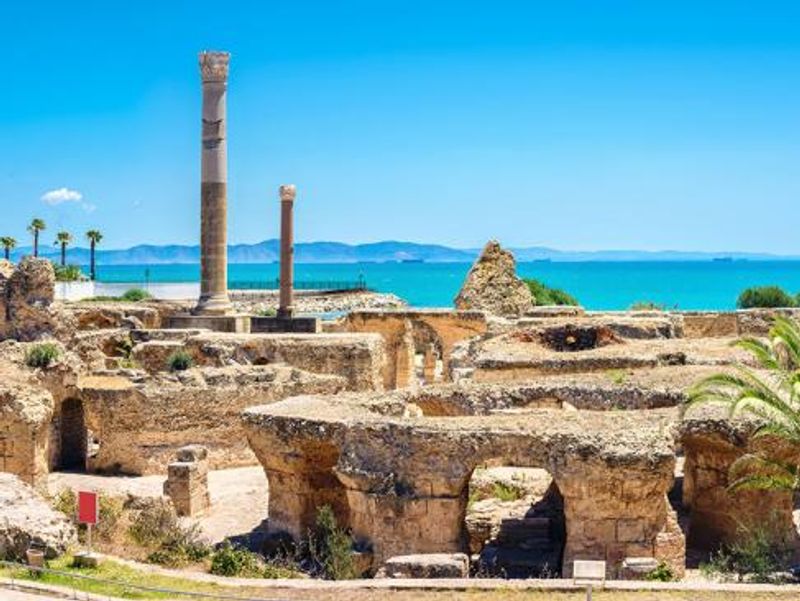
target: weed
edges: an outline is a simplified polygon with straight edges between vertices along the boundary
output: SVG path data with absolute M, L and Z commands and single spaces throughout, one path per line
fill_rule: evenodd
M 34 346 L 29 349 L 26 355 L 26 363 L 29 367 L 36 368 L 47 368 L 59 358 L 61 354 L 59 347 L 53 343 L 42 343 Z
M 194 363 L 192 356 L 185 351 L 179 349 L 170 355 L 167 360 L 167 366 L 170 371 L 184 371 L 192 367 Z

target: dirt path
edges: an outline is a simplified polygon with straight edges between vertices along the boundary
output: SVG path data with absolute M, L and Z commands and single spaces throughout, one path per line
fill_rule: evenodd
M 224 470 L 209 471 L 209 489 L 212 507 L 210 515 L 196 520 L 211 542 L 218 542 L 229 536 L 247 534 L 268 517 L 268 491 L 267 480 L 261 467 L 246 467 Z M 57 472 L 49 474 L 48 485 L 49 492 L 54 495 L 66 488 L 77 490 L 90 490 L 113 495 L 129 494 L 140 497 L 162 497 L 165 476 L 106 476 L 91 474 Z

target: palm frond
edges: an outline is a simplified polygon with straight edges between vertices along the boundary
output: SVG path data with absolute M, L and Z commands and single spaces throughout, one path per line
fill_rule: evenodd
M 773 347 L 761 340 L 750 337 L 746 337 L 735 342 L 734 345 L 751 353 L 763 368 L 771 370 L 776 370 L 781 369 L 781 365 L 774 353 Z
M 758 454 L 746 454 L 739 458 L 731 465 L 729 473 L 733 480 L 728 486 L 728 490 L 794 490 L 798 488 L 798 465 L 774 459 Z

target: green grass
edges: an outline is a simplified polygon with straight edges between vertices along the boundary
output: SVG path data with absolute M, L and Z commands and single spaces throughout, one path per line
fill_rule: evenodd
M 85 299 L 83 300 L 86 302 L 139 302 L 153 299 L 152 295 L 148 292 L 139 288 L 132 288 L 120 296 L 97 296 Z
M 65 556 L 47 563 L 50 569 L 66 572 L 69 574 L 46 574 L 36 575 L 24 568 L 16 569 L 3 568 L 0 572 L 4 577 L 12 577 L 17 580 L 25 580 L 65 587 L 74 587 L 80 591 L 126 599 L 176 599 L 176 593 L 136 590 L 125 584 L 135 584 L 148 587 L 176 590 L 187 593 L 194 593 L 198 592 L 224 594 L 239 594 L 237 589 L 212 583 L 194 581 L 189 579 L 150 573 L 145 574 L 140 570 L 106 559 L 96 568 L 78 568 L 72 566 L 73 560 L 72 556 Z M 119 583 L 109 583 L 77 578 L 72 576 L 89 576 L 106 580 L 112 580 Z
M 614 384 L 621 385 L 625 383 L 627 379 L 627 373 L 620 369 L 611 369 L 606 371 L 606 374 L 609 378 Z
M 492 487 L 492 496 L 504 502 L 512 501 L 516 501 L 524 497 L 524 493 L 518 488 L 504 482 L 495 482 Z
M 22 581 L 33 581 L 50 585 L 74 588 L 79 591 L 125 599 L 181 599 L 192 593 L 207 593 L 247 598 L 282 599 L 297 601 L 338 601 L 345 597 L 350 601 L 373 601 L 379 598 L 394 601 L 552 601 L 585 601 L 586 591 L 513 590 L 503 589 L 477 591 L 417 590 L 404 591 L 357 589 L 344 592 L 335 588 L 324 586 L 318 589 L 288 589 L 280 587 L 237 587 L 196 581 L 185 578 L 145 572 L 107 559 L 96 569 L 71 567 L 72 557 L 64 557 L 48 563 L 50 568 L 76 575 L 85 575 L 118 581 L 122 584 L 109 584 L 77 579 L 66 575 L 44 575 L 36 578 L 28 569 L 0 569 L 0 575 Z M 730 592 L 689 591 L 626 591 L 594 590 L 593 601 L 727 601 L 734 597 Z M 786 601 L 797 598 L 796 590 L 771 593 L 735 593 L 736 601 Z M 136 591 L 121 583 L 133 583 L 149 587 L 177 590 L 186 595 L 151 591 Z
M 29 367 L 42 369 L 46 368 L 59 359 L 61 353 L 58 346 L 52 343 L 41 343 L 30 348 L 26 354 L 26 363 Z
M 637 301 L 631 304 L 629 308 L 630 311 L 664 311 L 667 309 L 663 303 L 657 303 L 653 301 L 645 300 L 643 301 Z

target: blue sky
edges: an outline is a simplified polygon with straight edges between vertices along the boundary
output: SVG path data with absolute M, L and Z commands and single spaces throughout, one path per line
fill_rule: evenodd
M 49 222 L 45 242 L 61 227 L 80 232 L 95 226 L 106 232 L 105 247 L 120 248 L 139 243 L 196 243 L 199 237 L 199 49 L 226 49 L 232 53 L 229 93 L 229 240 L 251 242 L 278 236 L 278 184 L 297 184 L 297 239 L 356 242 L 395 239 L 477 247 L 492 236 L 509 245 L 545 245 L 566 249 L 614 248 L 798 252 L 797 224 L 800 220 L 800 2 L 647 2 L 561 1 L 557 2 L 373 1 L 26 2 L 4 3 L 3 80 L 0 97 L 0 233 L 26 241 L 25 225 L 35 214 Z

